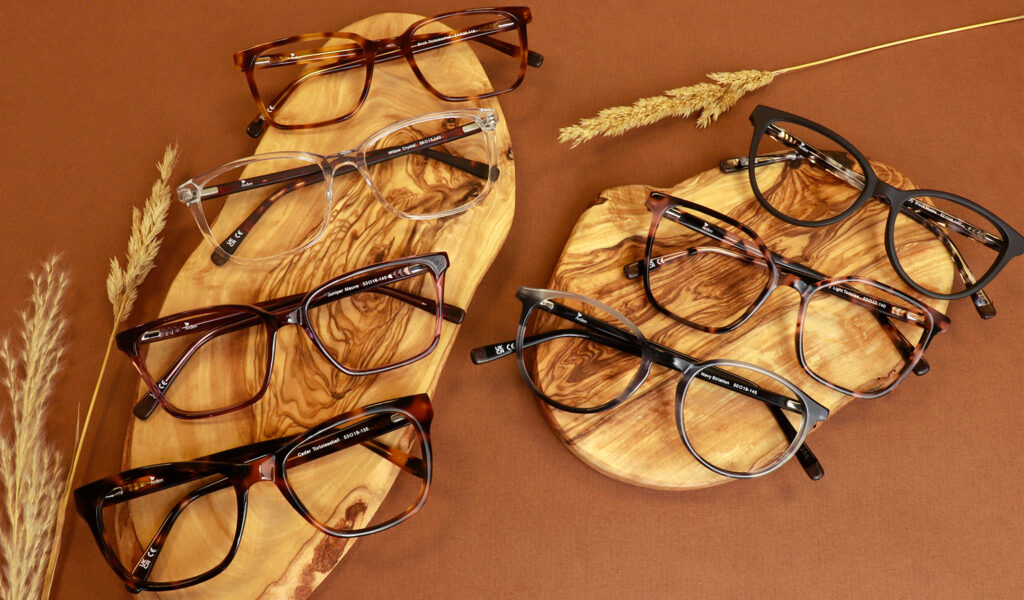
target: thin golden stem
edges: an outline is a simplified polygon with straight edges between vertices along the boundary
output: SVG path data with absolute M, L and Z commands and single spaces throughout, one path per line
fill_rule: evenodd
M 69 501 L 80 456 L 91 417 L 101 386 L 117 330 L 117 325 L 122 320 L 120 312 L 115 318 L 115 324 L 110 333 L 101 367 L 86 414 L 83 426 L 81 427 L 72 461 L 70 470 L 66 479 L 64 493 L 62 497 L 55 527 L 55 540 L 51 547 L 46 569 L 45 581 L 41 600 L 49 599 L 55 573 L 56 563 L 60 553 L 62 533 Z
M 772 71 L 773 75 L 778 75 L 862 54 L 899 45 L 940 36 L 1019 20 L 1024 19 L 1024 15 L 1016 16 L 970 25 L 922 35 L 887 43 L 839 55 L 824 59 L 818 60 L 795 66 Z

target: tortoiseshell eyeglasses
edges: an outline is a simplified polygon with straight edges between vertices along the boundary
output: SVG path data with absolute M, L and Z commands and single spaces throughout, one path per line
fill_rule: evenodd
M 783 377 L 755 365 L 727 359 L 701 361 L 646 339 L 634 323 L 607 305 L 587 297 L 567 292 L 520 287 L 516 294 L 523 306 L 515 340 L 475 348 L 470 355 L 476 365 L 515 354 L 523 379 L 544 402 L 555 409 L 587 415 L 612 409 L 631 399 L 648 378 L 654 364 L 679 373 L 675 398 L 676 427 L 686 448 L 702 465 L 721 475 L 737 478 L 751 478 L 772 472 L 795 455 L 812 481 L 821 478 L 825 472 L 804 441 L 813 426 L 827 418 L 829 411 Z M 662 372 L 658 385 L 669 382 Z
M 995 316 L 995 308 L 983 288 L 1015 257 L 1024 254 L 1024 236 L 985 208 L 965 198 L 946 192 L 925 189 L 900 190 L 880 180 L 867 159 L 846 140 L 834 132 L 805 118 L 765 106 L 757 106 L 750 117 L 754 130 L 748 156 L 724 159 L 720 165 L 723 172 L 747 170 L 751 187 L 759 203 L 774 216 L 796 226 L 817 227 L 833 224 L 848 218 L 872 199 L 889 205 L 883 245 L 892 267 L 905 283 L 918 292 L 937 299 L 951 300 L 971 296 L 978 314 L 986 319 Z M 812 197 L 788 193 L 790 181 L 811 181 L 820 193 Z M 949 260 L 918 260 L 922 253 L 938 254 Z
M 409 518 L 424 505 L 432 477 L 432 460 L 429 431 L 433 412 L 427 394 L 419 394 L 364 406 L 328 420 L 300 434 L 263 441 L 183 462 L 164 463 L 136 468 L 78 487 L 74 493 L 77 512 L 88 524 L 105 559 L 131 592 L 175 590 L 201 583 L 222 572 L 234 558 L 241 541 L 247 512 L 249 488 L 263 480 L 275 484 L 289 504 L 309 523 L 327 535 L 344 538 L 360 537 L 386 530 Z
M 888 393 L 912 371 L 922 376 L 929 368 L 922 355 L 935 334 L 948 330 L 950 321 L 944 314 L 900 291 L 873 280 L 861 277 L 831 277 L 772 252 L 753 230 L 733 218 L 696 203 L 653 191 L 646 202 L 652 218 L 643 260 L 624 266 L 627 278 L 641 278 L 647 299 L 661 312 L 690 327 L 710 333 L 722 333 L 734 330 L 751 318 L 777 286 L 792 286 L 801 296 L 795 346 L 801 366 L 815 381 L 854 397 L 874 398 Z
M 375 64 L 404 58 L 421 84 L 439 99 L 454 102 L 485 98 L 512 91 L 522 83 L 527 67 L 541 67 L 543 56 L 528 49 L 526 27 L 532 17 L 528 7 L 505 7 L 501 8 L 477 8 L 446 13 L 414 22 L 400 36 L 374 41 L 349 32 L 313 33 L 293 36 L 258 45 L 236 53 L 235 64 L 244 74 L 260 112 L 245 129 L 252 138 L 261 136 L 267 123 L 279 129 L 300 129 L 322 126 L 347 120 L 361 107 L 367 98 Z M 483 71 L 452 70 L 464 53 L 475 55 Z M 317 101 L 290 104 L 286 101 L 305 95 L 317 95 Z M 330 90 L 319 88 L 329 82 Z
M 460 214 L 484 200 L 500 176 L 495 133 L 499 117 L 493 109 L 458 109 L 403 119 L 372 134 L 355 148 L 324 156 L 308 152 L 283 151 L 260 154 L 236 160 L 187 180 L 177 188 L 178 199 L 188 207 L 205 239 L 215 248 L 210 260 L 220 266 L 231 260 L 241 264 L 260 263 L 303 251 L 319 241 L 325 235 L 335 204 L 365 182 L 379 203 L 395 216 L 416 220 L 441 218 Z
M 171 315 L 119 332 L 115 338 L 119 349 L 128 355 L 149 390 L 134 407 L 134 415 L 146 420 L 159 405 L 174 417 L 185 419 L 211 417 L 238 410 L 257 402 L 268 390 L 275 357 L 277 334 L 281 328 L 292 324 L 301 327 L 321 356 L 333 367 L 349 375 L 369 375 L 395 369 L 422 359 L 434 350 L 440 338 L 442 322 L 461 323 L 465 314 L 463 309 L 444 303 L 444 274 L 449 265 L 447 253 L 436 253 L 378 263 L 338 276 L 303 294 L 297 294 L 249 305 L 225 305 L 196 309 Z M 208 386 L 216 379 L 216 392 L 197 399 L 187 390 Z

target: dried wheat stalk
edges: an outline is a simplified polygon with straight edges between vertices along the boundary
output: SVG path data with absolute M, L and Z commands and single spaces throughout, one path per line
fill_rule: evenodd
M 744 95 L 769 84 L 779 75 L 873 51 L 933 37 L 1024 19 L 1024 15 L 1012 17 L 932 33 L 883 44 L 791 67 L 769 71 L 751 69 L 732 72 L 717 72 L 706 75 L 711 81 L 669 90 L 658 96 L 643 98 L 628 106 L 620 106 L 603 109 L 595 117 L 583 119 L 576 125 L 560 129 L 559 143 L 570 142 L 573 148 L 597 136 L 617 136 L 631 129 L 652 124 L 662 119 L 675 116 L 688 117 L 693 114 L 700 113 L 696 123 L 698 127 L 705 128 L 734 105 Z
M 42 265 L 41 271 L 30 275 L 33 290 L 29 308 L 21 313 L 20 348 L 15 348 L 6 336 L 0 342 L 0 363 L 4 369 L 2 381 L 10 400 L 10 435 L 0 435 L 0 488 L 3 492 L 0 507 L 4 526 L 0 526 L 0 557 L 4 566 L 0 578 L 0 598 L 21 599 L 39 598 L 44 582 L 44 565 L 57 534 L 53 525 L 61 505 L 61 483 L 64 473 L 62 455 L 46 436 L 46 415 L 54 380 L 64 353 L 67 322 L 60 310 L 68 283 L 67 272 L 58 265 L 57 257 L 52 257 Z M 0 430 L 6 427 L 0 412 Z
M 160 235 L 165 226 L 167 214 L 172 200 L 172 190 L 169 181 L 178 157 L 177 147 L 168 145 L 161 160 L 157 165 L 159 176 L 142 208 L 133 208 L 133 222 L 123 269 L 116 258 L 112 258 L 106 285 L 108 298 L 112 306 L 114 320 L 92 396 L 78 437 L 56 523 L 57 541 L 50 552 L 46 570 L 46 582 L 42 598 L 49 598 L 57 559 L 60 551 L 60 533 L 63 529 L 66 511 L 83 445 L 118 328 L 130 314 L 138 295 L 138 288 L 152 269 L 162 241 Z

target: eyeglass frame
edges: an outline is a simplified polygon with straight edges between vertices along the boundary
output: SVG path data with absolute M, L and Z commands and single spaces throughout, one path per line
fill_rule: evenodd
M 526 26 L 533 19 L 529 7 L 521 7 L 475 8 L 450 12 L 421 19 L 413 23 L 399 36 L 374 40 L 349 32 L 325 32 L 296 35 L 257 45 L 235 53 L 233 57 L 236 66 L 245 75 L 249 89 L 260 112 L 246 127 L 246 134 L 256 139 L 265 132 L 266 124 L 285 130 L 316 128 L 344 121 L 352 117 L 365 102 L 371 85 L 373 69 L 376 63 L 405 58 L 421 85 L 441 100 L 453 102 L 487 98 L 513 91 L 523 82 L 527 67 L 540 68 L 545 57 L 528 49 Z M 470 40 L 479 41 L 491 46 L 508 46 L 506 42 L 491 38 L 486 31 L 473 35 L 450 35 L 445 39 L 428 47 L 413 47 L 413 34 L 416 30 L 433 22 L 457 16 L 484 13 L 503 14 L 512 21 L 521 41 L 520 52 L 520 71 L 516 79 L 509 87 L 478 95 L 462 96 L 448 96 L 432 86 L 416 64 L 415 54 Z M 345 39 L 357 44 L 365 55 L 362 60 L 346 62 L 307 73 L 292 82 L 268 104 L 261 96 L 256 82 L 255 71 L 262 53 L 275 47 L 316 39 Z M 288 98 L 302 79 L 360 67 L 364 68 L 366 72 L 361 96 L 353 109 L 342 116 L 312 123 L 282 124 L 274 120 L 273 114 Z M 510 49 L 495 48 L 507 55 Z M 279 66 L 287 61 L 278 61 L 273 66 Z
M 204 238 L 215 247 L 210 260 L 219 267 L 231 261 L 241 264 L 260 264 L 302 252 L 319 242 L 327 231 L 334 203 L 333 182 L 337 176 L 358 172 L 379 203 L 396 217 L 414 220 L 426 220 L 444 218 L 463 213 L 486 199 L 499 176 L 496 130 L 499 118 L 495 109 L 479 108 L 474 109 L 456 109 L 416 116 L 393 123 L 371 134 L 355 148 L 327 155 L 301 151 L 282 151 L 259 154 L 235 160 L 195 176 L 179 185 L 176 190 L 178 199 L 189 209 Z M 397 209 L 385 199 L 369 174 L 370 166 L 414 153 L 425 155 L 484 180 L 483 187 L 472 201 L 449 210 L 426 214 L 408 213 Z M 274 255 L 262 257 L 238 257 L 234 253 L 267 210 L 279 199 L 291 192 L 322 181 L 325 188 L 326 201 L 324 219 L 317 233 L 301 246 Z M 295 182 L 281 187 L 257 206 L 224 242 L 218 242 L 200 202 L 289 181 Z M 423 122 L 472 118 L 472 122 L 455 129 L 396 147 L 369 150 L 375 143 L 398 131 Z M 288 159 L 312 163 L 310 165 L 219 184 L 211 187 L 205 187 L 221 174 L 263 161 Z M 434 147 L 476 134 L 483 133 L 488 163 L 484 165 L 477 161 L 430 150 Z
M 684 445 L 698 462 L 715 473 L 728 477 L 744 479 L 765 475 L 779 468 L 795 455 L 810 479 L 818 480 L 825 474 L 822 466 L 805 441 L 812 428 L 828 418 L 829 409 L 820 404 L 787 379 L 759 366 L 729 359 L 697 360 L 675 350 L 648 340 L 634 323 L 613 308 L 597 300 L 575 293 L 522 286 L 515 292 L 523 307 L 514 340 L 478 347 L 470 351 L 473 364 L 483 364 L 515 353 L 521 376 L 534 393 L 546 404 L 555 409 L 576 414 L 594 414 L 614 408 L 629 400 L 647 378 L 654 363 L 681 372 L 681 378 L 676 387 L 676 426 Z M 798 433 L 781 413 L 783 409 L 793 410 L 793 402 L 775 399 L 777 403 L 766 402 L 790 443 L 786 451 L 770 465 L 749 473 L 724 469 L 709 462 L 696 451 L 685 432 L 683 421 L 683 405 L 685 394 L 695 377 L 703 371 L 715 371 L 714 375 L 729 381 L 740 394 L 761 400 L 779 395 L 765 390 L 741 377 L 719 370 L 718 366 L 730 366 L 752 370 L 777 381 L 794 393 L 804 409 L 801 429 Z M 640 357 L 641 365 L 627 387 L 614 399 L 595 407 L 579 407 L 563 404 L 549 397 L 540 390 L 529 374 L 523 355 L 523 349 L 547 340 L 526 338 L 526 329 L 531 313 L 541 307 L 552 315 L 556 309 L 565 312 L 561 317 L 589 328 L 591 335 L 573 334 Z M 554 302 L 554 298 L 565 298 L 593 306 L 618 319 L 628 330 L 585 315 Z M 742 389 L 753 387 L 764 393 L 757 395 L 745 394 Z M 710 376 L 701 380 L 725 387 Z M 551 308 L 542 307 L 545 302 L 552 304 Z
M 858 398 L 877 398 L 890 392 L 912 372 L 923 376 L 930 368 L 923 355 L 936 334 L 947 331 L 951 320 L 943 313 L 905 293 L 872 279 L 856 276 L 831 277 L 773 252 L 753 229 L 733 218 L 701 204 L 676 197 L 664 192 L 651 190 L 645 203 L 652 216 L 643 259 L 623 266 L 624 276 L 629 279 L 641 278 L 646 298 L 659 312 L 688 327 L 711 334 L 729 333 L 745 323 L 757 312 L 774 290 L 780 287 L 791 287 L 801 295 L 795 339 L 798 360 L 803 370 L 816 381 L 836 391 Z M 658 227 L 664 217 L 690 230 L 726 244 L 742 253 L 734 258 L 751 262 L 763 261 L 768 273 L 767 281 L 761 293 L 742 315 L 728 325 L 716 327 L 704 326 L 672 312 L 655 297 L 650 282 L 650 272 L 660 267 L 668 256 L 652 257 Z M 871 311 L 906 361 L 900 376 L 880 390 L 873 392 L 858 392 L 827 380 L 813 371 L 805 359 L 803 336 L 805 319 L 810 302 L 817 293 L 827 293 L 830 286 L 837 286 L 846 296 L 832 295 Z M 687 224 L 665 215 L 674 207 L 682 207 L 704 213 L 742 231 L 755 243 L 755 248 L 711 223 L 703 223 L 707 228 Z M 913 306 L 925 323 L 906 317 L 911 311 L 843 284 L 858 283 L 879 289 Z M 890 322 L 890 317 L 920 325 L 924 331 L 917 343 L 913 344 Z M 698 251 L 702 248 L 689 248 L 678 252 Z
M 262 441 L 183 462 L 168 462 L 135 468 L 75 488 L 74 496 L 77 513 L 86 521 L 103 556 L 130 592 L 149 591 L 167 591 L 192 586 L 212 578 L 224 570 L 235 556 L 240 544 L 246 518 L 249 487 L 262 481 L 273 482 L 291 506 L 308 522 L 325 534 L 342 538 L 356 538 L 387 530 L 406 520 L 421 509 L 429 492 L 433 466 L 429 431 L 433 413 L 428 394 L 416 394 L 363 406 L 327 420 L 299 434 Z M 406 455 L 402 465 L 394 461 L 401 456 L 378 447 L 368 448 L 424 482 L 416 502 L 401 515 L 374 526 L 350 531 L 334 530 L 318 521 L 304 505 L 288 482 L 286 465 L 291 454 L 308 440 L 318 440 L 320 435 L 347 422 L 374 414 L 403 414 L 415 428 L 420 438 L 421 458 Z M 150 583 L 135 574 L 142 564 L 129 573 L 105 538 L 102 512 L 105 500 L 119 498 L 123 501 L 219 473 L 223 478 L 186 492 L 189 502 L 200 496 L 224 488 L 216 487 L 226 481 L 235 489 L 237 501 L 237 521 L 234 541 L 225 559 L 205 573 L 179 581 Z M 385 434 L 372 429 L 366 432 L 338 432 L 340 443 L 310 448 L 309 461 L 318 457 L 313 452 L 327 454 L 352 446 L 363 437 L 375 437 Z M 143 560 L 155 560 L 177 517 L 185 507 L 178 501 L 148 547 L 156 553 L 143 552 Z M 157 477 L 144 487 L 127 488 L 144 477 Z M 143 568 L 148 575 L 151 562 Z
M 284 327 L 295 324 L 302 329 L 322 356 L 336 369 L 350 376 L 370 375 L 392 370 L 411 364 L 429 355 L 439 343 L 443 320 L 460 325 L 465 316 L 465 310 L 444 302 L 444 278 L 450 263 L 446 253 L 440 252 L 382 262 L 339 275 L 306 292 L 251 304 L 226 304 L 193 309 L 166 316 L 119 332 L 115 338 L 118 349 L 127 355 L 148 389 L 133 408 L 133 415 L 142 420 L 148 419 L 158 405 L 178 419 L 199 419 L 218 416 L 242 409 L 260 400 L 268 392 L 275 359 L 277 332 Z M 357 278 L 387 269 L 398 270 L 414 266 L 423 266 L 433 276 L 436 300 L 421 297 L 398 290 L 391 290 L 390 295 L 417 308 L 434 313 L 435 322 L 433 338 L 428 348 L 413 356 L 384 366 L 365 369 L 348 368 L 332 356 L 312 326 L 308 313 L 312 300 L 325 290 L 352 279 L 358 288 L 329 300 L 334 302 L 356 293 L 390 288 L 382 284 L 397 280 L 375 281 L 376 277 L 363 281 Z M 182 410 L 166 398 L 165 393 L 195 353 L 209 340 L 239 330 L 219 331 L 225 327 L 239 327 L 264 326 L 267 337 L 267 354 L 263 382 L 259 390 L 246 401 L 226 407 L 197 411 Z M 158 379 L 151 374 L 141 353 L 141 345 L 203 331 L 204 327 L 221 327 L 189 344 Z M 207 318 L 207 322 L 192 322 L 188 331 L 182 326 L 164 327 L 193 316 Z M 404 278 L 416 277 L 419 273 L 413 273 Z M 247 320 L 255 320 L 249 325 L 245 325 Z
M 1011 259 L 1024 253 L 1024 236 L 1000 218 L 975 202 L 951 193 L 926 189 L 900 190 L 879 179 L 866 157 L 844 138 L 828 128 L 800 116 L 759 104 L 749 115 L 754 131 L 748 155 L 744 157 L 722 159 L 719 170 L 726 172 L 747 171 L 751 189 L 759 203 L 772 215 L 790 224 L 805 227 L 822 227 L 844 220 L 858 210 L 871 198 L 888 203 L 889 210 L 885 231 L 884 247 L 891 266 L 905 283 L 918 292 L 935 299 L 952 300 L 972 296 L 975 308 L 983 319 L 995 317 L 994 305 L 983 288 L 992 281 Z M 976 232 L 988 233 L 982 229 L 925 203 L 918 202 L 914 199 L 921 196 L 940 198 L 979 213 L 997 228 L 1005 242 L 992 265 L 980 279 L 975 278 L 951 240 L 942 244 L 952 258 L 965 285 L 964 290 L 947 294 L 931 291 L 913 281 L 900 264 L 895 247 L 895 224 L 900 214 L 917 221 L 936 220 L 944 222 L 940 227 L 950 226 L 967 231 L 968 237 L 978 238 Z M 818 221 L 806 221 L 788 216 L 772 206 L 763 195 L 757 183 L 755 168 L 787 160 L 808 160 L 855 188 L 861 187 L 860 195 L 847 209 L 835 216 Z M 821 151 L 774 125 L 778 121 L 789 122 L 809 129 L 836 142 L 851 154 L 864 171 L 862 176 Z M 757 150 L 765 134 L 797 151 L 796 155 L 758 155 Z M 942 233 L 941 229 L 928 228 L 934 233 Z M 789 137 L 788 142 L 776 136 Z

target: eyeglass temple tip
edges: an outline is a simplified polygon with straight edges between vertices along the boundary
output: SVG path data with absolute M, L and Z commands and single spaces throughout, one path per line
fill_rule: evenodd
M 251 138 L 258 139 L 265 131 L 265 118 L 261 115 L 257 115 L 247 126 L 245 131 Z
M 466 311 L 459 307 L 445 303 L 442 306 L 442 315 L 444 320 L 456 324 L 462 324 L 466 315 Z
M 511 341 L 483 346 L 471 350 L 471 359 L 473 363 L 477 365 L 487 363 L 502 357 L 514 354 L 515 342 Z
M 159 403 L 151 393 L 148 393 L 140 399 L 133 409 L 133 413 L 139 420 L 145 420 L 149 418 L 157 407 Z
M 210 261 L 217 266 L 223 266 L 228 262 L 229 258 L 218 251 L 211 252 Z
M 527 63 L 530 67 L 537 68 L 541 67 L 545 58 L 540 54 L 531 50 L 527 54 Z
M 991 299 L 984 290 L 979 290 L 972 295 L 973 303 L 980 317 L 985 320 L 991 319 L 996 316 L 996 310 Z
M 804 445 L 798 449 L 796 456 L 798 460 L 803 468 L 805 472 L 812 481 L 817 481 L 823 478 L 824 474 L 824 470 L 820 463 L 808 446 Z
M 732 158 L 726 158 L 721 160 L 719 164 L 720 171 L 724 173 L 731 173 L 747 170 L 747 157 L 734 157 Z

